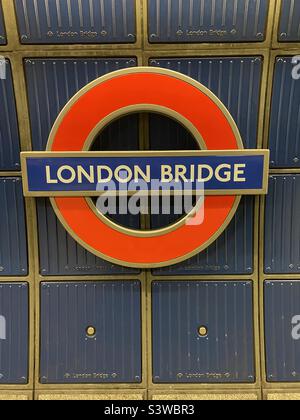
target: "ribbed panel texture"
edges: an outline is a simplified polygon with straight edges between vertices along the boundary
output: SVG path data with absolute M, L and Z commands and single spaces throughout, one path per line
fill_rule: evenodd
M 265 273 L 270 274 L 283 273 L 300 274 L 300 244 L 299 240 L 300 234 L 300 175 L 277 175 L 270 177 L 269 193 L 266 202 L 265 227 Z
M 300 168 L 300 85 L 299 81 L 292 77 L 292 73 L 297 70 L 294 63 L 292 63 L 292 56 L 276 58 L 272 98 L 272 103 L 270 119 L 270 135 L 269 135 L 271 154 L 271 166 L 275 168 Z
M 5 71 L 5 78 L 0 78 L 0 171 L 20 170 L 20 159 L 19 154 L 20 150 L 18 125 L 16 109 L 14 89 L 10 62 L 6 60 L 5 70 L 2 63 L 0 71 L 2 75 Z
M 264 40 L 266 35 L 266 27 L 269 4 L 268 0 L 148 0 L 149 22 L 149 41 L 155 43 L 165 42 L 163 43 L 222 42 L 260 42 Z
M 219 383 L 254 382 L 254 351 L 253 328 L 253 309 L 252 282 L 189 282 L 155 282 L 152 289 L 153 295 L 153 382 L 158 383 Z M 207 329 L 207 334 L 201 337 L 199 329 L 203 327 Z
M 22 183 L 20 178 L 0 178 L 0 221 L 0 276 L 26 276 L 28 272 L 27 253 L 27 242 L 24 203 L 22 189 Z
M 135 0 L 15 0 L 15 4 L 18 20 L 19 30 L 21 42 L 27 44 L 72 44 L 76 43 L 80 44 L 103 43 L 134 43 L 136 40 L 136 21 Z
M 282 0 L 281 13 L 281 18 L 279 28 L 278 38 L 280 42 L 300 42 L 300 2 L 297 0 Z
M 24 384 L 28 383 L 29 343 L 29 300 L 28 285 L 25 283 L 0 283 L 0 385 L 15 384 Z
M 264 286 L 265 298 L 265 327 L 267 374 L 267 380 L 270 382 L 299 382 L 300 380 L 300 286 L 300 281 L 283 281 L 266 281 Z
M 141 365 L 141 308 L 140 295 L 141 291 L 139 282 L 97 282 L 95 283 L 42 283 L 41 288 L 41 355 L 40 378 L 42 383 L 140 383 L 142 378 Z M 95 332 L 93 336 L 88 336 L 87 331 L 88 327 L 93 327 Z
M 185 58 L 162 59 L 158 58 L 150 61 L 151 66 L 166 68 L 180 72 L 193 78 L 207 87 L 221 100 L 231 113 L 240 130 L 245 148 L 256 148 L 257 142 L 257 136 L 261 80 L 263 61 L 261 57 L 224 57 L 219 58 L 214 57 L 208 58 Z

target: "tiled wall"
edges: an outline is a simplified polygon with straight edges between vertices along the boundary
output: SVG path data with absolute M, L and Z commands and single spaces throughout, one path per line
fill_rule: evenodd
M 298 291 L 300 276 L 300 181 L 300 60 L 294 58 L 300 55 L 300 4 L 292 0 L 38 0 L 1 0 L 0 5 L 0 327 L 0 394 L 29 399 L 34 394 L 37 399 L 115 398 L 117 392 L 123 398 L 175 398 L 193 388 L 192 397 L 196 399 L 214 399 L 217 395 L 230 399 L 249 399 L 297 396 L 300 392 L 300 297 Z M 196 257 L 182 264 L 158 270 L 141 271 L 112 265 L 87 252 L 69 236 L 55 216 L 48 199 L 23 200 L 19 151 L 44 150 L 52 126 L 61 109 L 76 92 L 91 81 L 114 70 L 139 65 L 169 68 L 191 76 L 212 90 L 230 110 L 241 132 L 245 148 L 271 148 L 271 169 L 269 193 L 266 199 L 244 198 L 232 223 L 216 242 Z M 101 135 L 95 147 L 102 150 L 130 150 L 145 147 L 176 150 L 195 148 L 194 138 L 173 122 L 153 114 L 147 120 L 132 116 L 116 122 Z M 137 217 L 111 216 L 123 225 L 139 228 L 143 221 Z M 153 228 L 170 224 L 175 218 L 159 215 L 147 220 Z

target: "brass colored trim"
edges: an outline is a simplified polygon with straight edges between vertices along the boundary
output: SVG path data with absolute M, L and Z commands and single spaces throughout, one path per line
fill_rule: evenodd
M 76 400 L 90 400 L 88 401 L 97 400 L 101 401 L 120 400 L 118 401 L 134 400 L 138 401 L 146 400 L 146 396 L 147 394 L 145 390 L 141 391 L 136 389 L 128 390 L 119 390 L 115 389 L 109 391 L 96 389 L 94 390 L 91 389 L 85 390 L 64 389 L 60 391 L 55 390 L 51 390 L 39 391 L 35 392 L 35 400 L 44 401 L 50 401 L 65 400 L 69 401 Z
M 0 172 L 0 177 L 20 177 L 18 178 L 22 177 L 22 173 L 17 171 L 13 171 L 9 172 Z
M 20 388 L 16 388 L 9 390 L 1 390 L 0 388 L 0 401 L 29 401 L 33 400 L 33 390 L 29 391 L 20 391 Z
M 213 388 L 208 387 L 207 390 L 198 391 L 197 389 L 193 390 L 186 389 L 181 391 L 171 391 L 167 388 L 163 389 L 153 390 L 149 393 L 149 400 L 164 401 L 164 400 L 179 401 L 191 400 L 210 401 L 236 401 L 243 400 L 254 401 L 258 401 L 262 399 L 261 390 L 259 389 L 252 391 L 248 389 L 233 390 L 231 389 L 225 390 Z
M 285 174 L 289 175 L 294 174 L 300 174 L 300 168 L 288 169 L 289 168 L 283 169 L 278 169 L 272 168 L 274 169 L 270 169 L 270 175 L 283 174 L 283 175 Z
M 300 400 L 300 388 L 297 389 L 283 390 L 278 387 L 278 389 L 267 390 L 263 390 L 263 399 L 267 401 L 282 401 L 284 400 L 289 401 L 293 401 Z

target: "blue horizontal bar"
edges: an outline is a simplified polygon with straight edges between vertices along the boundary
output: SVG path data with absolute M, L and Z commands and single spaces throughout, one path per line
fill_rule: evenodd
M 209 193 L 218 191 L 222 192 L 231 191 L 241 192 L 249 190 L 260 190 L 264 189 L 265 169 L 265 161 L 266 155 L 263 153 L 255 155 L 249 153 L 244 155 L 237 154 L 211 155 L 195 153 L 190 155 L 168 156 L 163 155 L 149 156 L 144 156 L 140 154 L 133 155 L 109 156 L 80 155 L 63 157 L 62 156 L 32 157 L 26 157 L 26 167 L 28 183 L 28 193 L 36 193 L 40 192 L 52 194 L 56 192 L 61 193 L 66 192 L 68 196 L 72 193 L 104 192 L 108 190 L 125 191 L 147 191 L 168 190 L 170 186 L 191 191 L 197 191 L 202 188 Z

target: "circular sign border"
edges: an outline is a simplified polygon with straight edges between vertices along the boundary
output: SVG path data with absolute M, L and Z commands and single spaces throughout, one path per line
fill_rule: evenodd
M 112 72 L 97 79 L 87 85 L 82 89 L 68 102 L 59 115 L 52 128 L 47 145 L 47 151 L 52 151 L 51 149 L 61 122 L 75 103 L 83 96 L 92 89 L 97 86 L 116 77 L 132 74 L 147 73 L 164 75 L 176 78 L 189 84 L 199 90 L 215 103 L 226 119 L 230 126 L 234 135 L 237 145 L 237 149 L 244 149 L 243 143 L 237 126 L 231 115 L 223 103 L 208 89 L 200 83 L 189 77 L 173 71 L 159 68 L 143 67 L 135 67 Z M 113 263 L 132 268 L 157 268 L 164 267 L 176 264 L 186 260 L 196 255 L 213 243 L 225 230 L 234 216 L 241 201 L 241 197 L 239 194 L 235 199 L 227 216 L 221 227 L 211 236 L 209 240 L 185 255 L 158 263 L 138 263 L 126 261 L 109 256 L 93 248 L 80 238 L 72 229 L 65 220 L 59 209 L 55 198 L 50 199 L 53 208 L 60 221 L 73 238 L 86 249 L 97 256 Z M 138 104 L 135 110 L 138 111 Z

